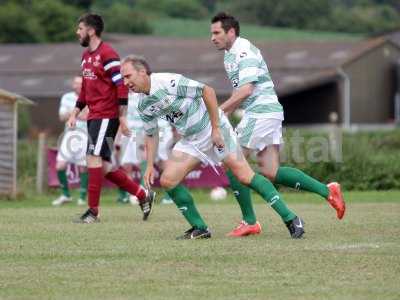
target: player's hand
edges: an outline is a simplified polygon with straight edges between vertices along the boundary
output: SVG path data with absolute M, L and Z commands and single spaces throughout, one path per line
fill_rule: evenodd
M 68 128 L 72 129 L 75 128 L 76 124 L 76 117 L 73 115 L 71 115 L 67 122 L 67 124 Z
M 77 119 L 83 121 L 87 121 L 88 116 L 89 112 L 89 110 L 87 106 L 78 114 Z
M 126 119 L 125 117 L 121 117 L 119 118 L 120 124 L 120 132 L 124 135 L 128 137 L 132 136 L 131 135 L 131 131 L 128 126 L 127 123 Z
M 152 165 L 151 167 L 147 166 L 143 179 L 144 179 L 144 183 L 146 188 L 148 189 L 152 188 L 151 187 L 154 183 L 154 168 Z
M 213 131 L 212 132 L 211 138 L 212 136 L 212 141 L 214 145 L 218 150 L 222 151 L 224 148 L 225 147 L 223 138 L 221 133 L 219 129 L 219 128 L 211 130 Z

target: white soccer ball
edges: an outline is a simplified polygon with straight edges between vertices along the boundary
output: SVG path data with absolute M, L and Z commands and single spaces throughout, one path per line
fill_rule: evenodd
M 242 109 L 239 108 L 237 109 L 233 112 L 234 117 L 239 118 L 237 119 L 242 119 L 244 115 L 245 111 Z
M 221 187 L 216 187 L 211 190 L 210 195 L 211 199 L 216 201 L 225 199 L 227 196 L 227 192 L 225 188 Z
M 133 195 L 130 195 L 129 197 L 129 201 L 131 205 L 138 205 L 139 203 L 139 201 L 137 197 Z

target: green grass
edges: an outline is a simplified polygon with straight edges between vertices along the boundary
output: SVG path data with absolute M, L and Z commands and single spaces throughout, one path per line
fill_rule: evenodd
M 331 32 L 311 31 L 300 30 L 284 28 L 278 28 L 245 24 L 241 24 L 241 35 L 246 38 L 253 40 L 258 40 L 263 41 L 267 40 L 280 41 L 301 41 L 308 40 L 317 41 L 340 40 L 357 40 L 362 38 L 361 35 Z M 210 20 L 190 20 L 167 18 L 154 18 L 150 21 L 154 29 L 153 35 L 168 37 L 195 38 L 210 38 Z
M 141 222 L 139 208 L 114 204 L 115 191 L 107 190 L 103 199 L 102 223 L 87 225 L 71 224 L 71 218 L 83 210 L 72 204 L 59 208 L 51 208 L 48 203 L 56 195 L 55 191 L 41 196 L 32 194 L 17 201 L 0 201 L 0 299 L 205 299 L 332 299 L 400 299 L 398 280 L 400 273 L 400 195 L 399 191 L 361 193 L 351 192 L 345 194 L 348 204 L 347 215 L 343 221 L 336 220 L 333 210 L 316 197 L 303 193 L 284 193 L 288 203 L 306 222 L 306 238 L 302 240 L 291 240 L 280 220 L 267 206 L 256 198 L 255 207 L 264 231 L 262 235 L 240 239 L 228 238 L 224 236 L 240 218 L 238 209 L 231 198 L 217 203 L 210 202 L 203 191 L 195 191 L 195 196 L 200 199 L 199 209 L 212 229 L 214 235 L 211 240 L 187 241 L 175 241 L 175 236 L 183 232 L 188 227 L 174 205 L 157 205 L 149 221 Z

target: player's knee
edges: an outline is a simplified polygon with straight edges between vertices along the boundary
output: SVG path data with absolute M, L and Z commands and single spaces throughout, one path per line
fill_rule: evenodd
M 67 166 L 66 163 L 61 162 L 57 162 L 56 165 L 56 170 L 59 171 L 66 170 Z
M 161 187 L 166 189 L 170 189 L 177 185 L 177 181 L 167 175 L 162 174 L 161 178 L 160 179 L 160 183 Z
M 261 168 L 261 170 L 260 170 L 263 176 L 264 176 L 270 180 L 272 182 L 276 181 L 275 180 L 276 174 L 276 172 L 277 171 L 273 170 L 266 168 Z
M 240 183 L 241 183 L 245 185 L 249 185 L 251 181 L 251 175 L 247 174 L 247 172 L 238 172 L 240 173 L 236 174 L 235 175 Z

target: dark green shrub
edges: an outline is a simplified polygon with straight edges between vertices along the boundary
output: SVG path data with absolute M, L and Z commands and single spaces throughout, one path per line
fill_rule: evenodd
M 42 29 L 45 35 L 47 42 L 59 42 L 71 40 L 75 39 L 76 22 L 79 15 L 79 11 L 74 7 L 55 0 L 43 0 L 39 1 L 33 1 L 31 14 L 32 12 L 38 19 Z
M 207 9 L 203 6 L 196 0 L 171 0 L 169 1 L 165 1 L 164 10 L 168 16 L 176 18 L 193 19 L 200 19 L 204 18 L 207 14 Z
M 113 4 L 110 8 L 105 11 L 103 15 L 107 32 L 118 32 L 125 33 L 142 34 L 151 33 L 152 29 L 145 15 L 141 13 L 134 10 L 125 4 Z
M 44 33 L 41 26 L 38 18 L 21 6 L 13 3 L 8 3 L 0 6 L 0 43 L 24 43 L 31 42 L 29 43 L 41 42 L 45 41 Z

